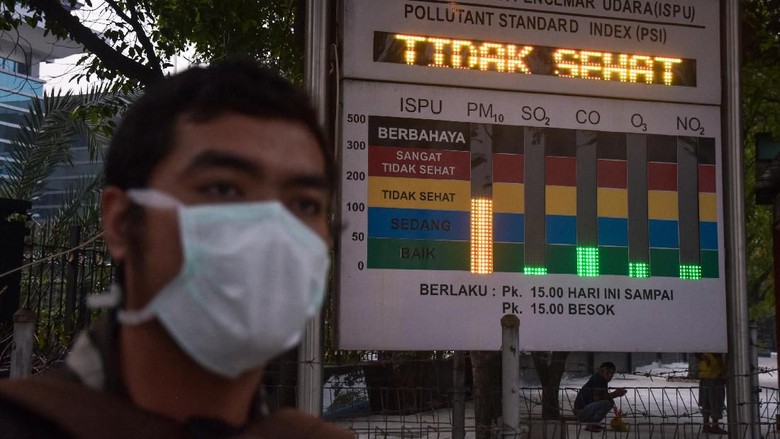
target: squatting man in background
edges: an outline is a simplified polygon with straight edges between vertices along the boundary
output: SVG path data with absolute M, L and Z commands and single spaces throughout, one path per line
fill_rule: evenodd
M 101 323 L 77 339 L 63 369 L 24 380 L 6 380 L 0 384 L 0 437 L 176 438 L 181 437 L 348 438 L 354 435 L 290 408 L 269 414 L 260 392 L 264 363 L 298 343 L 307 320 L 321 309 L 329 263 L 327 214 L 334 178 L 332 156 L 307 100 L 285 80 L 249 61 L 234 61 L 189 70 L 152 86 L 126 114 L 111 143 L 107 156 L 102 206 L 105 240 L 117 267 L 121 304 Z
M 725 404 L 727 376 L 726 374 L 727 368 L 726 358 L 725 354 L 719 353 L 698 353 L 694 355 L 699 361 L 699 400 L 703 421 L 702 431 L 706 433 L 725 434 L 728 433 L 720 424 Z
M 579 422 L 588 423 L 584 430 L 595 432 L 601 431 L 602 427 L 599 424 L 605 417 L 610 410 L 615 406 L 613 398 L 619 398 L 627 393 L 626 389 L 618 388 L 611 392 L 609 390 L 608 384 L 614 376 L 616 368 L 615 364 L 611 362 L 605 362 L 600 365 L 598 372 L 594 373 L 580 390 L 577 395 L 574 406 L 574 414 Z

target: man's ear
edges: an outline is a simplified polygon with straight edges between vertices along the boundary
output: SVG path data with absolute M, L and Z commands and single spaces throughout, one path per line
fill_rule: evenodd
M 130 206 L 131 202 L 123 190 L 114 186 L 108 186 L 103 189 L 101 197 L 101 204 L 104 234 L 104 239 L 114 261 L 118 262 L 124 262 L 127 256 L 129 242 L 128 225 L 126 219 L 126 213 Z

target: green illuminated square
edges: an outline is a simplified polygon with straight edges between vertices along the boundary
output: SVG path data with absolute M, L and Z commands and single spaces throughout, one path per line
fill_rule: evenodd
M 702 278 L 702 268 L 700 265 L 684 264 L 680 264 L 680 278 L 683 279 L 694 280 L 698 280 Z
M 629 276 L 636 278 L 646 278 L 650 277 L 650 267 L 648 263 L 644 262 L 629 262 Z
M 577 252 L 577 274 L 580 276 L 594 277 L 599 275 L 599 251 L 597 247 L 580 247 L 578 246 L 576 250 Z
M 545 267 L 541 267 L 525 266 L 524 269 L 524 274 L 529 275 L 547 275 L 547 268 Z

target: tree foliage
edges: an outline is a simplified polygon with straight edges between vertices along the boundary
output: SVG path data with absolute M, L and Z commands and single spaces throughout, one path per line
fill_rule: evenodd
M 113 119 L 103 115 L 121 114 L 136 95 L 118 94 L 107 90 L 108 86 L 94 88 L 83 94 L 60 93 L 47 95 L 42 98 L 35 98 L 30 102 L 29 110 L 10 149 L 10 160 L 6 164 L 7 177 L 0 183 L 0 197 L 25 200 L 34 200 L 43 195 L 46 189 L 47 179 L 60 166 L 72 164 L 73 156 L 72 145 L 78 140 L 85 142 L 91 161 L 102 161 L 104 149 L 114 125 Z M 98 224 L 96 204 L 98 191 L 102 186 L 102 174 L 85 176 L 70 189 L 65 205 L 54 221 L 61 224 L 53 226 L 53 231 L 64 230 L 70 225 L 88 223 L 94 227 Z
M 294 80 L 300 79 L 302 72 L 302 45 L 295 28 L 295 18 L 299 3 L 295 0 L 106 0 L 100 3 L 89 0 L 1 0 L 3 8 L 0 18 L 0 29 L 9 32 L 24 24 L 45 26 L 46 31 L 60 38 L 70 38 L 83 45 L 87 54 L 78 62 L 85 70 L 74 79 L 87 81 L 105 80 L 125 90 L 148 85 L 164 77 L 166 70 L 173 66 L 175 56 L 189 53 L 191 62 L 200 63 L 231 56 L 249 56 L 262 61 Z
M 760 320 L 774 315 L 774 297 L 772 219 L 771 206 L 757 206 L 754 192 L 756 179 L 755 172 L 756 159 L 755 138 L 757 133 L 770 132 L 775 138 L 780 139 L 780 0 L 754 0 L 743 3 L 743 65 L 741 73 L 742 82 L 743 111 L 745 204 L 748 271 L 749 312 L 751 320 Z

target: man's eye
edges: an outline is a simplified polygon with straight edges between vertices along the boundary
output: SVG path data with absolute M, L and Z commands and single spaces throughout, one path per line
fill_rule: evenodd
M 242 191 L 235 185 L 231 183 L 223 182 L 217 182 L 204 186 L 203 192 L 210 196 L 226 198 L 237 198 L 242 196 Z
M 295 214 L 305 216 L 315 216 L 321 214 L 324 210 L 324 203 L 320 200 L 310 197 L 304 197 L 293 200 L 289 208 Z

